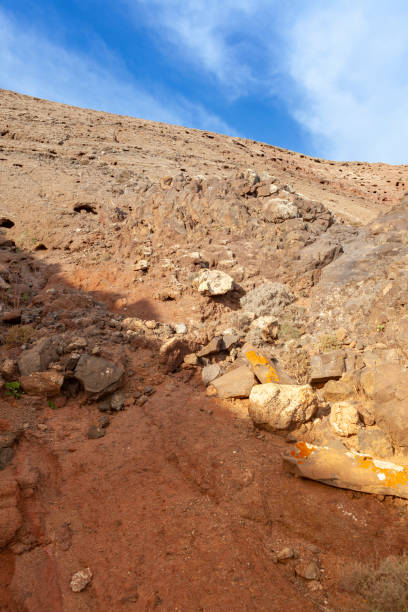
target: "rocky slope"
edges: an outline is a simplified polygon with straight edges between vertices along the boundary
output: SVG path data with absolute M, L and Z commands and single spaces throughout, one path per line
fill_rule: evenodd
M 320 160 L 251 141 L 69 107 L 0 90 L 0 287 L 1 291 L 0 506 L 0 610 L 214 610 L 351 609 L 361 603 L 357 595 L 341 588 L 344 569 L 358 558 L 363 562 L 401 552 L 406 544 L 406 500 L 406 490 L 405 473 L 408 462 L 406 329 L 407 325 L 407 166 Z M 365 495 L 293 478 L 280 457 L 288 454 L 305 475 L 325 482 L 329 479 L 312 459 L 322 445 L 338 460 L 336 486 L 378 494 Z M 361 462 L 366 454 L 382 460 L 364 471 L 347 467 L 343 457 Z

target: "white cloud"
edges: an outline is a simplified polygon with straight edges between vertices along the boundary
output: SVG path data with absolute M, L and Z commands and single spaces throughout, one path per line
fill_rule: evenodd
M 128 6 L 142 10 L 143 16 L 160 37 L 161 41 L 169 43 L 179 62 L 190 63 L 214 76 L 222 84 L 228 86 L 230 96 L 236 96 L 244 94 L 259 80 L 253 68 L 253 62 L 256 58 L 257 50 L 258 31 L 264 25 L 256 19 L 263 5 L 273 6 L 274 0 L 213 0 L 182 0 L 124 0 Z
M 307 9 L 301 12 L 289 33 L 287 62 L 288 70 L 297 88 L 292 102 L 294 115 L 315 137 L 318 150 L 334 159 L 358 159 L 370 161 L 387 161 L 391 163 L 408 163 L 407 145 L 408 139 L 408 45 L 407 41 L 408 17 L 408 7 L 405 2 L 395 0 L 391 3 L 342 0 L 328 3 L 315 2 L 307 5 Z
M 170 123 L 234 134 L 235 130 L 221 119 L 198 104 L 194 104 L 180 97 L 172 96 L 166 91 L 162 89 L 155 95 L 133 79 L 120 62 L 100 44 L 99 51 L 101 55 L 97 61 L 87 56 L 48 41 L 42 33 L 34 29 L 22 29 L 13 19 L 0 9 L 0 87 L 39 97 L 74 105 Z
M 380 0 L 294 0 L 277 2 L 273 0 L 182 0 L 123 0 L 133 9 L 137 8 L 161 42 L 165 41 L 178 64 L 190 62 L 197 68 L 214 77 L 223 88 L 223 96 L 253 96 L 255 113 L 257 96 L 280 98 L 297 122 L 309 133 L 315 149 L 320 155 L 338 159 L 363 159 L 371 161 L 406 162 L 408 135 L 408 71 L 408 6 L 404 0 L 385 3 Z

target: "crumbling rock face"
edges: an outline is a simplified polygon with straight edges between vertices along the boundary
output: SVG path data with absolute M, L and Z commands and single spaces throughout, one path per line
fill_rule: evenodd
M 241 307 L 245 311 L 254 313 L 256 317 L 275 315 L 280 314 L 285 307 L 294 301 L 295 297 L 288 287 L 280 283 L 265 283 L 248 292 L 240 301 Z

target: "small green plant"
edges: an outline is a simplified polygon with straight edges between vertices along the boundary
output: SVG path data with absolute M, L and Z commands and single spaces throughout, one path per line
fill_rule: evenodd
M 23 393 L 20 382 L 16 381 L 11 381 L 13 382 L 6 382 L 5 385 L 6 392 L 6 396 L 12 397 L 15 399 L 20 399 L 20 398 Z
M 380 333 L 384 332 L 385 328 L 385 324 L 378 324 L 376 329 L 378 333 Z
M 319 349 L 323 352 L 328 352 L 334 350 L 335 350 L 341 347 L 341 343 L 340 342 L 336 336 L 331 334 L 325 334 L 321 336 L 320 335 L 319 344 Z
M 50 409 L 55 410 L 57 409 L 54 402 L 52 400 L 48 400 L 47 403 Z
M 22 295 L 22 300 L 24 304 L 27 304 L 29 302 L 30 298 L 29 292 L 28 294 L 27 292 Z

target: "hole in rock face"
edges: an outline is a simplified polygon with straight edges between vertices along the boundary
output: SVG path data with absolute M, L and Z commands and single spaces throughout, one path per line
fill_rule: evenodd
M 97 214 L 96 208 L 94 205 L 85 203 L 83 204 L 78 204 L 74 206 L 74 211 L 79 213 L 83 211 L 87 212 L 88 213 Z
M 34 250 L 37 251 L 42 251 L 47 250 L 47 248 L 43 243 L 39 243 L 41 244 L 36 245 Z
M 15 224 L 12 220 L 9 219 L 4 217 L 0 217 L 0 227 L 8 228 L 12 228 Z

